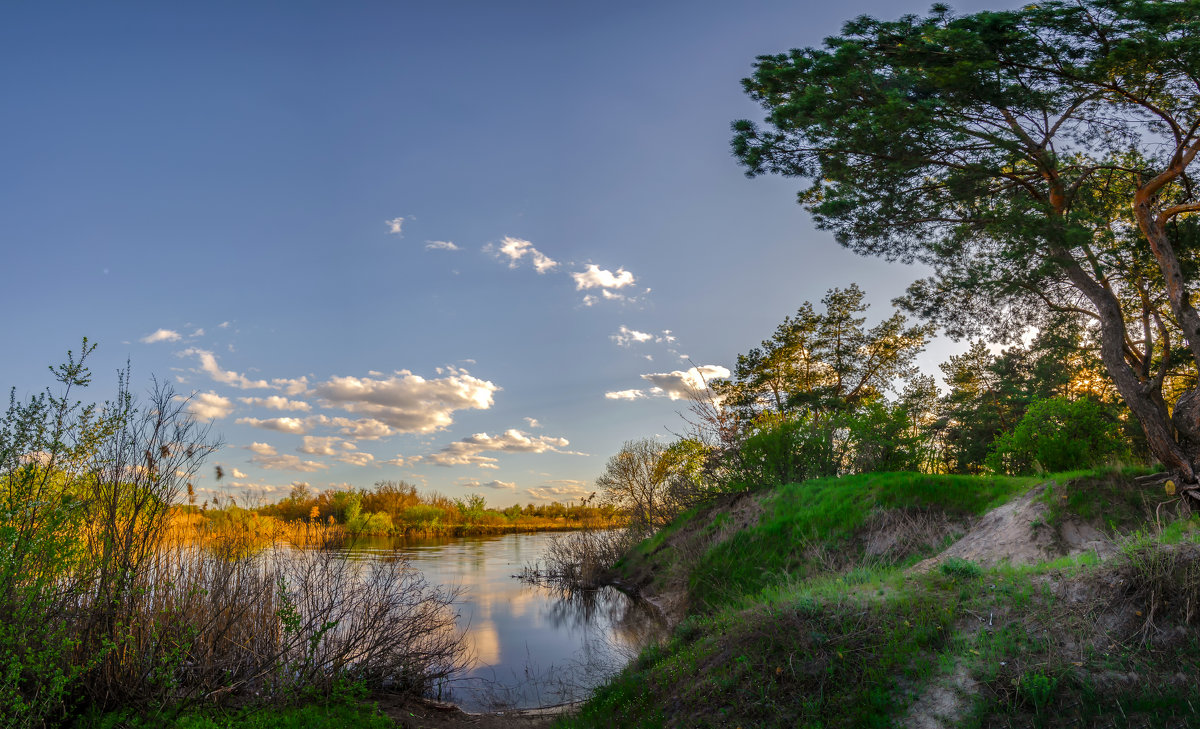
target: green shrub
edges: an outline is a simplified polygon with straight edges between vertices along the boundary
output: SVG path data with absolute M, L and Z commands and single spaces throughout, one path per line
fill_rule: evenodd
M 837 475 L 840 458 L 835 446 L 836 423 L 831 419 L 821 420 L 811 417 L 799 417 L 776 414 L 765 414 L 759 418 L 752 432 L 741 444 L 734 480 L 746 488 L 753 488 L 799 482 L 815 477 Z
M 1039 470 L 1054 472 L 1082 469 L 1097 466 L 1128 454 L 1128 446 L 1121 434 L 1120 425 L 1101 404 L 1090 398 L 1071 400 L 1061 397 L 1034 401 L 1014 430 L 997 438 L 987 465 L 997 472 L 1012 474 L 1030 473 Z
M 435 527 L 442 519 L 444 515 L 443 510 L 433 505 L 419 504 L 405 509 L 402 516 L 404 527 L 412 529 L 427 529 Z

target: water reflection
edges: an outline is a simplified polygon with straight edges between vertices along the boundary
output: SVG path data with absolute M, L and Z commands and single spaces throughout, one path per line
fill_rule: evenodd
M 547 534 L 513 534 L 497 536 L 412 540 L 363 537 L 345 547 L 351 558 L 367 561 L 404 557 L 432 583 L 461 588 L 458 624 L 465 632 L 472 653 L 466 672 L 441 687 L 441 699 L 454 701 L 468 711 L 553 705 L 583 698 L 599 683 L 626 664 L 646 644 L 662 635 L 664 627 L 654 611 L 612 588 L 567 594 L 553 588 L 529 584 L 514 578 L 524 565 L 540 559 L 552 535 Z

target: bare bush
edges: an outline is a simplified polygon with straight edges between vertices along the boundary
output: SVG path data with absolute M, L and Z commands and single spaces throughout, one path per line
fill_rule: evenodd
M 525 568 L 523 578 L 532 581 L 547 581 L 569 590 L 590 590 L 601 586 L 613 566 L 637 541 L 636 535 L 628 529 L 582 531 L 551 537 L 542 562 Z
M 137 583 L 138 600 L 125 604 L 128 620 L 106 658 L 83 682 L 97 704 L 169 707 L 174 713 L 195 702 L 222 703 L 250 700 L 278 701 L 301 695 L 326 695 L 351 682 L 369 688 L 420 693 L 458 668 L 464 652 L 453 606 L 457 593 L 431 586 L 403 559 L 361 562 L 335 546 L 294 549 L 277 544 L 248 550 L 237 535 L 175 544 L 158 551 Z

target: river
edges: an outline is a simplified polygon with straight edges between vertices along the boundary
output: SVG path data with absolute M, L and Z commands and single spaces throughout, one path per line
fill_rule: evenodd
M 470 712 L 510 708 L 529 708 L 555 705 L 586 698 L 593 688 L 624 666 L 643 646 L 663 635 L 665 627 L 653 609 L 610 587 L 565 597 L 560 590 L 516 579 L 524 566 L 540 560 L 553 534 L 529 533 L 493 536 L 417 539 L 370 537 L 356 539 L 350 549 L 355 559 L 379 559 L 402 555 L 432 583 L 460 589 L 457 624 L 465 633 L 470 653 L 466 670 L 437 688 L 437 698 L 455 703 Z

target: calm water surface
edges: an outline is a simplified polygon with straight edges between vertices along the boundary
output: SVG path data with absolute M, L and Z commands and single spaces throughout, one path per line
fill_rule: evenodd
M 516 578 L 524 566 L 540 560 L 553 534 L 538 533 L 420 540 L 379 538 L 361 538 L 350 547 L 355 557 L 375 559 L 401 554 L 432 583 L 460 589 L 458 624 L 465 632 L 471 653 L 468 670 L 440 688 L 441 699 L 455 702 L 467 711 L 547 706 L 585 698 L 591 689 L 624 666 L 645 644 L 661 637 L 666 628 L 653 610 L 612 588 L 565 597 L 553 588 L 530 584 Z

